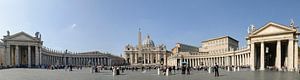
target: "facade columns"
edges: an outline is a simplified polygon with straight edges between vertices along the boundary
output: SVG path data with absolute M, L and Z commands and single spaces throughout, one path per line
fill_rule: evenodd
M 144 52 L 143 59 L 144 64 L 146 64 L 146 54 Z
M 250 68 L 253 72 L 255 69 L 255 45 L 256 44 L 252 43 L 250 45 L 250 61 L 249 59 L 250 66 Z
M 31 67 L 31 46 L 29 44 L 28 49 L 28 67 Z
M 130 56 L 130 63 L 133 64 L 133 55 L 135 54 L 132 53 L 128 55 Z
M 227 56 L 226 59 L 226 66 L 227 66 L 231 65 L 229 63 L 229 56 Z
M 6 51 L 5 49 L 6 53 L 3 55 L 5 56 L 4 59 L 6 60 L 2 60 L 6 62 L 4 62 L 5 64 L 6 65 L 12 65 L 12 58 L 11 60 L 12 55 L 10 49 L 11 51 L 10 45 L 6 45 Z
M 135 53 L 135 62 L 137 65 L 138 61 L 138 55 L 139 54 Z
M 39 63 L 40 65 L 43 64 L 42 61 L 42 55 L 41 46 L 40 48 L 38 47 L 39 60 Z
M 233 55 L 233 65 L 236 66 L 236 55 Z
M 161 61 L 161 54 L 159 52 L 158 56 L 158 60 L 159 62 L 157 63 L 162 64 L 160 63 Z
M 261 49 L 260 53 L 261 51 L 260 56 L 260 70 L 264 70 L 265 66 L 264 68 L 265 64 L 265 60 L 264 62 L 265 58 L 264 60 L 265 55 L 264 57 L 265 53 L 265 52 L 264 48 L 265 50 L 264 42 L 261 42 Z
M 241 54 L 240 57 L 240 66 L 243 66 L 243 54 Z
M 158 53 L 156 53 L 156 64 L 160 63 L 159 62 Z
M 293 66 L 294 68 L 293 64 L 294 60 L 293 61 L 294 53 L 293 55 L 294 49 L 294 40 L 292 39 L 291 38 L 288 42 L 288 62 L 287 60 L 288 66 L 287 65 L 288 71 L 293 71 Z M 298 55 L 297 54 L 297 56 L 298 56 Z
M 250 57 L 250 52 L 248 55 L 248 65 L 252 64 L 249 62 L 251 62 Z M 253 59 L 253 61 L 254 61 L 254 60 Z M 254 65 L 254 64 L 253 63 L 253 65 Z
M 194 59 L 193 58 L 189 60 L 191 60 L 191 67 L 195 66 L 194 65 Z
M 234 60 L 234 56 L 235 55 L 231 56 L 231 65 L 233 66 L 235 61 Z
M 164 65 L 167 65 L 167 57 L 166 53 L 163 53 L 164 57 Z
M 150 53 L 147 53 L 147 57 L 148 59 L 147 63 L 150 64 Z
M 276 56 L 275 65 L 278 70 L 281 71 L 281 41 L 279 40 L 277 41 L 276 52 Z
M 298 71 L 298 40 L 295 40 L 294 47 L 295 51 L 294 49 L 294 65 L 295 71 Z
M 39 64 L 40 59 L 39 61 L 40 58 L 39 57 L 39 54 L 40 56 L 39 51 L 37 46 L 35 46 L 35 65 L 38 66 Z
M 153 63 L 152 54 L 149 55 L 150 59 L 149 60 L 151 65 Z
M 15 63 L 18 67 L 19 65 L 19 47 L 20 46 L 16 45 L 15 54 Z

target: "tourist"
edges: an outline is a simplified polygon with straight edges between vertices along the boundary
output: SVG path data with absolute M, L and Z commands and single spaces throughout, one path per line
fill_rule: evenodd
M 144 67 L 140 68 L 143 70 L 141 71 L 144 71 Z
M 116 67 L 116 75 L 120 75 L 120 67 Z
M 68 70 L 68 66 L 66 64 L 65 69 L 66 72 Z
M 191 67 L 188 66 L 187 69 L 187 75 L 190 75 L 190 71 Z
M 175 70 L 175 66 L 173 66 L 173 70 L 174 72 L 172 73 L 176 74 Z
M 98 71 L 98 67 L 96 65 L 94 69 L 95 73 L 99 72 Z
M 165 66 L 162 70 L 163 71 L 163 75 L 166 75 L 166 70 L 167 70 Z
M 124 69 L 126 68 L 122 67 L 121 66 L 122 73 L 124 73 Z
M 94 73 L 95 67 L 93 66 L 91 66 L 91 73 Z
M 71 72 L 72 70 L 72 65 L 69 65 L 70 69 Z
M 218 69 L 219 67 L 216 62 L 214 68 L 215 77 L 218 77 L 219 76 L 219 72 Z
M 185 66 L 182 66 L 182 70 L 181 68 L 182 72 L 182 74 L 185 74 L 186 68 Z
M 168 70 L 169 74 L 172 74 L 172 69 L 173 68 L 169 67 L 168 68 L 169 72 Z

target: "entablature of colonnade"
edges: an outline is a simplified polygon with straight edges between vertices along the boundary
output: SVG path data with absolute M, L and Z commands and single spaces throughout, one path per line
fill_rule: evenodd
M 223 54 L 217 54 L 203 55 L 180 55 L 183 56 L 184 58 L 188 58 L 186 57 L 191 58 L 205 58 L 220 57 L 226 57 L 236 55 L 240 55 L 250 53 L 250 49 L 246 48 L 244 48 L 239 50 L 226 52 Z
M 254 31 L 250 33 L 248 37 L 246 39 L 251 41 L 251 43 L 260 42 L 276 41 L 281 40 L 290 40 L 292 39 L 297 40 L 297 36 L 294 35 L 298 35 L 297 29 L 293 27 L 290 27 L 283 25 L 271 22 L 270 22 L 268 23 L 264 26 L 259 29 Z
M 108 58 L 108 56 L 104 55 L 80 55 L 72 54 L 68 54 L 64 56 L 69 57 L 104 57 Z

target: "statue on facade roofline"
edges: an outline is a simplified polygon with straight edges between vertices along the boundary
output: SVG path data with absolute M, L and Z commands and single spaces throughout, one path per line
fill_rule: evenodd
M 41 33 L 37 32 L 35 33 L 35 37 L 39 38 L 39 34 Z
M 7 36 L 10 36 L 10 32 L 11 31 L 7 30 Z
M 41 39 L 41 34 L 39 34 L 39 38 Z
M 251 29 L 250 33 L 251 31 L 251 33 L 255 31 L 256 30 L 254 25 L 250 25 Z
M 67 48 L 65 51 L 66 55 L 68 52 Z
M 247 31 L 247 33 L 250 34 L 250 28 L 248 26 Z
M 291 27 L 295 27 L 295 24 L 293 19 L 291 19 L 290 26 Z

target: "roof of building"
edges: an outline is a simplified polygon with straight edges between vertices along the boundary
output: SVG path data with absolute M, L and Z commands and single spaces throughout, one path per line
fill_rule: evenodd
M 233 40 L 237 42 L 239 42 L 239 41 L 227 35 L 225 36 L 223 36 L 215 38 L 210 39 L 203 41 L 202 42 L 202 43 L 205 42 L 211 41 L 224 38 L 228 38 Z
M 198 48 L 198 47 L 186 44 L 180 43 L 175 43 L 177 44 L 190 47 Z

